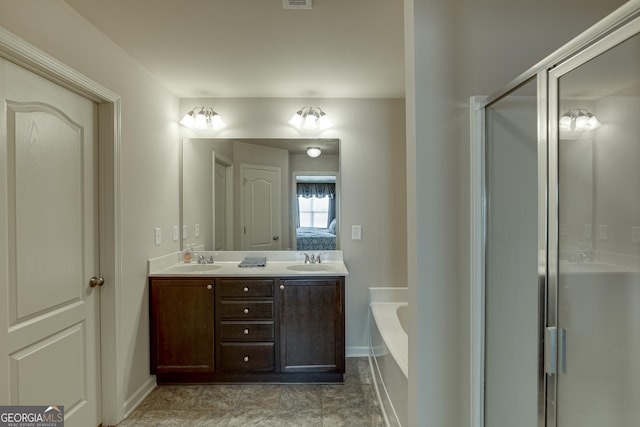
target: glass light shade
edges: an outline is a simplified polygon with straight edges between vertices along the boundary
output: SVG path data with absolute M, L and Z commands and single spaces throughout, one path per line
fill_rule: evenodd
M 212 128 L 217 130 L 220 129 L 224 128 L 226 125 L 222 119 L 219 114 L 215 114 L 211 116 L 211 124 Z
M 303 119 L 302 114 L 301 116 L 302 111 L 298 111 L 298 112 L 294 114 L 290 120 L 288 122 L 290 125 L 298 129 L 300 129 L 302 125 L 303 121 Z
M 318 120 L 317 124 L 319 129 L 323 130 L 332 127 L 333 125 L 331 121 L 328 116 L 324 113 L 321 113 L 320 117 Z
M 588 130 L 590 129 L 588 121 L 588 117 L 585 115 L 579 115 L 575 120 L 575 128 L 573 128 L 577 131 L 581 131 Z
M 306 129 L 310 130 L 318 128 L 317 127 L 317 120 L 316 116 L 312 114 L 308 114 L 305 118 L 303 128 Z
M 307 155 L 310 157 L 315 158 L 321 155 L 321 149 L 317 147 L 309 147 L 307 150 Z
M 601 126 L 601 124 L 596 117 L 597 116 L 591 115 L 590 116 L 588 120 L 588 124 L 591 130 L 592 129 L 596 129 Z
M 565 114 L 560 118 L 559 122 L 559 126 L 561 131 L 570 131 L 571 129 L 571 123 L 572 119 L 571 119 L 570 115 Z
M 184 115 L 184 116 L 180 122 L 180 124 L 181 124 L 189 128 L 193 128 L 195 121 L 193 114 L 193 112 L 189 112 Z
M 204 113 L 200 112 L 201 113 L 196 114 L 194 127 L 197 129 L 206 129 L 207 125 L 206 115 Z

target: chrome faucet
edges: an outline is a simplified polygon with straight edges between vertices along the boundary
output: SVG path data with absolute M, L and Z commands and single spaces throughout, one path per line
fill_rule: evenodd
M 211 256 L 208 258 L 207 259 L 205 255 L 200 254 L 199 256 L 198 254 L 198 264 L 213 264 L 214 262 L 213 256 Z
M 305 258 L 304 263 L 307 264 L 312 264 L 321 263 L 321 259 L 320 254 L 317 255 L 313 254 L 309 255 L 306 253 L 304 253 Z

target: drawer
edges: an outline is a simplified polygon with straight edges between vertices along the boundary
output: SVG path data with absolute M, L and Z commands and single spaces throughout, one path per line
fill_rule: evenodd
M 274 304 L 272 300 L 257 301 L 227 300 L 222 300 L 220 303 L 220 319 L 259 319 L 272 320 L 274 317 Z
M 270 372 L 274 370 L 274 343 L 248 343 L 244 344 L 228 343 L 220 343 L 221 354 L 220 357 L 221 371 L 249 372 Z
M 217 290 L 218 294 L 221 298 L 236 297 L 273 297 L 274 293 L 274 280 L 268 279 L 261 280 L 247 279 L 221 279 L 219 280 Z
M 220 340 L 227 341 L 266 341 L 274 339 L 274 321 L 254 322 L 244 322 L 222 321 L 220 329 Z

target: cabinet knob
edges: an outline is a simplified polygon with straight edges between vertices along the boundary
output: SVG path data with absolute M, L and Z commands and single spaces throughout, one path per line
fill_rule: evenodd
M 243 290 L 245 293 L 249 291 L 249 288 L 245 286 L 243 289 Z
M 244 356 L 243 359 L 244 362 L 249 362 L 249 356 L 247 355 L 248 356 Z
M 244 308 L 243 311 L 244 314 L 248 314 L 249 312 L 249 308 Z
M 247 328 L 248 329 L 244 329 L 243 333 L 246 335 L 250 334 L 249 333 L 249 329 Z
M 213 288 L 212 284 L 208 284 L 207 287 L 207 289 L 211 290 Z
M 280 287 L 281 290 L 284 290 L 285 289 L 285 285 L 281 284 Z

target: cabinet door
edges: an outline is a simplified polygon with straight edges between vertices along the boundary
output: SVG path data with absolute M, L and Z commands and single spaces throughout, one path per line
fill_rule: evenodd
M 213 327 L 214 305 L 213 279 L 151 279 L 150 287 L 151 333 L 151 365 L 152 373 L 189 373 L 214 372 L 214 336 Z
M 340 278 L 280 280 L 280 372 L 344 372 L 344 278 Z

